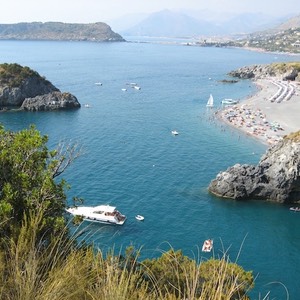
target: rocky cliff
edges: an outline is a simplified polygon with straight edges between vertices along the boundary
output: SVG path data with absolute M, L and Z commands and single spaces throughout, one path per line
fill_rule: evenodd
M 0 24 L 0 39 L 29 40 L 48 40 L 81 41 L 111 42 L 116 42 L 125 41 L 120 35 L 112 31 L 110 27 L 106 24 L 101 22 L 88 24 L 73 24 L 57 22 L 35 22 L 31 23 L 5 24 Z
M 36 72 L 27 67 L 23 67 L 17 64 L 0 64 L 0 108 L 5 109 L 12 107 L 15 108 L 19 108 L 25 110 L 51 110 L 77 108 L 81 106 L 76 97 L 68 93 L 61 93 L 58 88 L 51 84 L 49 81 L 42 77 Z
M 53 92 L 46 94 L 37 96 L 33 98 L 26 98 L 23 102 L 20 109 L 22 110 L 31 111 L 44 111 L 59 110 L 66 109 L 79 108 L 80 106 L 79 102 L 78 101 L 75 96 L 69 93 L 63 93 L 56 91 L 57 92 Z
M 289 62 L 285 63 L 278 63 L 258 65 L 248 66 L 240 68 L 237 70 L 232 71 L 228 74 L 231 76 L 242 79 L 259 79 L 269 77 L 277 77 L 283 80 L 291 80 L 300 81 L 300 63 L 296 62 Z
M 239 200 L 251 199 L 255 199 L 273 201 L 283 203 L 300 203 L 300 131 L 289 135 L 268 150 L 257 165 L 243 165 L 237 164 L 218 174 L 216 179 L 212 180 L 209 186 L 209 191 L 217 196 Z

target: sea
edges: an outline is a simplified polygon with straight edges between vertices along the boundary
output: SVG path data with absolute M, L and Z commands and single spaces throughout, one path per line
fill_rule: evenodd
M 16 63 L 30 67 L 46 78 L 62 91 L 75 94 L 82 106 L 79 110 L 48 112 L 21 112 L 11 111 L 0 114 L 0 122 L 7 129 L 17 131 L 34 124 L 41 134 L 49 136 L 48 148 L 54 150 L 60 143 L 77 145 L 82 153 L 61 176 L 66 179 L 71 188 L 67 192 L 69 206 L 73 197 L 83 198 L 85 205 L 111 204 L 128 217 L 123 227 L 85 223 L 80 227 L 83 231 L 80 238 L 94 244 L 95 248 L 105 251 L 112 249 L 119 254 L 131 245 L 141 250 L 141 259 L 157 257 L 171 247 L 198 261 L 221 257 L 225 254 L 232 262 L 236 262 L 246 270 L 252 270 L 255 277 L 255 287 L 250 293 L 251 299 L 263 299 L 267 294 L 270 299 L 300 299 L 300 272 L 300 214 L 289 211 L 289 206 L 259 201 L 237 201 L 220 199 L 210 194 L 207 189 L 210 182 L 220 172 L 235 164 L 256 164 L 267 149 L 266 145 L 216 120 L 214 113 L 221 108 L 221 100 L 225 98 L 238 99 L 242 101 L 258 90 L 250 80 L 243 80 L 233 84 L 223 83 L 222 79 L 229 79 L 227 72 L 246 65 L 299 60 L 299 56 L 257 52 L 234 48 L 215 48 L 188 46 L 181 41 L 138 40 L 129 38 L 128 42 L 110 43 L 43 41 L 0 41 L 0 63 Z M 213 252 L 208 253 L 201 252 L 203 241 L 209 238 L 214 240 Z M 206 104 L 210 94 L 214 97 L 215 109 L 207 109 Z M 146 217 L 142 222 L 135 219 L 137 213 Z M 133 89 L 130 83 L 136 83 L 141 89 Z M 180 133 L 176 136 L 171 134 L 172 129 Z

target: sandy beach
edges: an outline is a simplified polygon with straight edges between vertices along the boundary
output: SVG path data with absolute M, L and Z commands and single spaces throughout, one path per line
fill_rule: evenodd
M 275 143 L 285 135 L 300 130 L 300 83 L 294 82 L 283 81 L 277 78 L 256 79 L 255 83 L 259 87 L 259 91 L 254 95 L 242 101 L 235 105 L 226 106 L 216 114 L 227 123 L 258 139 L 264 143 L 271 145 Z

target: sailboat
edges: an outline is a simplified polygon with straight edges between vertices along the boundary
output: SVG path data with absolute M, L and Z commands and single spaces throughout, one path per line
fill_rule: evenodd
M 214 100 L 212 95 L 211 93 L 206 106 L 209 107 L 213 107 L 214 106 L 214 102 L 213 104 Z

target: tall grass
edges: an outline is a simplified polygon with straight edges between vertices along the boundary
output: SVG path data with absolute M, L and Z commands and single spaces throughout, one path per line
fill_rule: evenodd
M 197 299 L 201 300 L 228 299 L 248 299 L 246 295 L 239 292 L 252 287 L 248 278 L 241 277 L 242 272 L 231 264 L 227 256 L 199 263 L 195 260 L 187 260 L 173 250 L 163 253 L 164 257 L 160 272 L 152 268 L 145 262 L 138 262 L 138 252 L 132 252 L 124 257 L 119 254 L 109 253 L 105 255 L 92 247 L 80 247 L 75 244 L 76 235 L 72 238 L 66 238 L 67 229 L 58 236 L 54 238 L 52 243 L 46 246 L 37 240 L 37 231 L 43 220 L 43 213 L 36 213 L 25 217 L 17 242 L 7 239 L 4 249 L 0 253 L 0 299 L 11 300 L 80 300 L 84 299 L 99 300 L 129 300 L 133 299 L 158 300 Z

